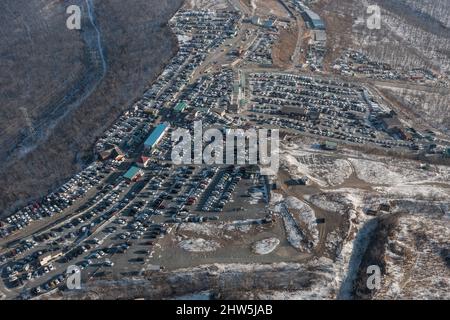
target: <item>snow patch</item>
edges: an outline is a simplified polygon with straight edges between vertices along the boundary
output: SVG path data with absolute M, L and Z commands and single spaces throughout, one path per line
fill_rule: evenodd
M 280 244 L 280 240 L 276 238 L 268 238 L 255 242 L 253 245 L 252 249 L 256 254 L 263 255 L 268 254 L 275 250 L 278 246 Z
M 202 238 L 198 238 L 194 239 L 190 239 L 184 240 L 179 243 L 179 246 L 183 249 L 190 252 L 212 252 L 216 250 L 220 247 L 219 243 L 213 240 L 206 240 Z

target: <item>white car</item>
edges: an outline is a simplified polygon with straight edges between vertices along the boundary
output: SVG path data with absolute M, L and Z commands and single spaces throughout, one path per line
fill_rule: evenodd
M 104 266 L 111 267 L 115 266 L 114 265 L 114 263 L 112 261 L 108 260 L 107 259 L 104 263 Z

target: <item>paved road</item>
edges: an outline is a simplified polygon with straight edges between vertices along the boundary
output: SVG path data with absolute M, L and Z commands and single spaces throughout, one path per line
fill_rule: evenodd
M 390 80 L 380 80 L 364 79 L 360 79 L 363 81 L 376 86 L 381 87 L 397 88 L 421 91 L 432 93 L 437 93 L 444 94 L 448 95 L 450 91 L 450 88 L 438 87 L 435 86 L 410 82 Z

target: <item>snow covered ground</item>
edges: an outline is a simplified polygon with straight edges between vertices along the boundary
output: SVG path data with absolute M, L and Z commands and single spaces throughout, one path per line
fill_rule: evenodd
M 179 244 L 179 246 L 183 249 L 190 252 L 212 252 L 216 250 L 220 247 L 219 243 L 213 240 L 206 240 L 202 238 L 194 238 L 196 239 L 192 239 L 182 240 Z
M 328 251 L 332 254 L 339 254 L 341 250 L 343 243 L 343 239 L 336 230 L 329 233 L 328 234 L 326 238 L 325 245 Z
M 325 155 L 319 150 L 315 151 L 298 144 L 291 143 L 282 154 L 282 163 L 293 178 L 307 177 L 323 191 L 304 195 L 304 200 L 328 213 L 348 214 L 349 227 L 347 236 L 343 234 L 342 229 L 337 229 L 327 234 L 324 240 L 324 247 L 331 256 L 338 256 L 334 262 L 332 286 L 338 289 L 340 298 L 351 298 L 354 281 L 358 275 L 360 265 L 370 242 L 371 236 L 376 229 L 378 219 L 366 214 L 369 208 L 379 214 L 390 214 L 385 211 L 380 211 L 381 205 L 393 214 L 403 214 L 406 218 L 407 232 L 400 232 L 390 244 L 398 247 L 398 242 L 408 242 L 411 251 L 408 256 L 401 256 L 388 248 L 386 252 L 387 273 L 386 278 L 388 282 L 384 291 L 379 293 L 375 298 L 381 298 L 444 297 L 448 299 L 450 276 L 448 267 L 444 268 L 445 261 L 439 253 L 444 249 L 449 259 L 450 184 L 450 168 L 445 166 L 432 166 L 423 170 L 420 162 L 359 153 L 353 150 L 336 152 L 334 157 Z M 305 251 L 311 229 L 313 236 L 318 234 L 314 211 L 303 201 L 297 198 L 273 193 L 271 205 L 282 217 L 289 242 L 295 247 Z M 264 298 L 294 299 L 323 296 L 323 287 L 314 287 L 313 291 L 274 291 L 258 295 Z M 423 247 L 419 246 L 416 242 L 425 233 Z M 428 269 L 428 279 L 423 270 L 416 270 L 419 265 Z M 418 278 L 409 275 L 411 267 L 417 273 Z M 353 173 L 364 183 L 352 178 Z M 435 267 L 439 272 L 430 271 Z
M 252 249 L 256 254 L 263 255 L 268 254 L 272 252 L 277 248 L 280 243 L 280 240 L 276 238 L 268 238 L 261 240 L 254 243 Z
M 322 187 L 337 186 L 345 182 L 352 174 L 352 166 L 346 159 L 342 159 L 321 155 L 315 153 L 297 149 L 291 149 L 288 147 L 284 146 L 285 150 L 281 153 L 281 157 L 280 161 L 282 165 L 286 166 L 293 178 L 299 178 L 306 176 L 312 181 Z
M 450 255 L 450 224 L 440 220 L 430 219 L 426 217 L 405 215 L 399 218 L 399 223 L 393 234 L 389 238 L 385 253 L 386 273 L 383 277 L 382 288 L 375 293 L 375 299 L 450 299 L 450 271 L 449 267 Z
M 374 187 L 375 190 L 381 193 L 385 194 L 386 197 L 392 198 L 396 198 L 400 197 L 405 198 L 426 199 L 443 200 L 450 200 L 450 188 L 445 188 L 433 186 L 425 185 L 410 185 L 404 184 L 396 186 L 388 187 Z
M 266 190 L 262 187 L 258 188 L 259 187 L 252 187 L 250 191 L 250 197 L 249 204 L 253 204 L 253 205 L 257 204 L 261 201 L 266 198 L 265 191 Z
M 283 195 L 279 193 L 273 192 L 271 192 L 271 199 L 270 204 L 273 205 L 278 203 L 283 200 Z
M 304 243 L 305 239 L 305 236 L 299 227 L 289 211 L 285 208 L 284 204 L 281 204 L 276 207 L 279 207 L 278 211 L 281 215 L 286 233 L 287 239 L 290 244 L 295 248 L 302 250 L 309 251 L 307 247 L 306 247 Z
M 223 223 L 225 222 L 217 223 L 212 222 L 198 223 L 180 223 L 177 230 L 178 234 L 192 233 L 198 236 L 203 236 L 217 238 L 223 237 L 227 233 L 238 232 L 242 233 L 246 233 L 256 226 L 262 223 L 262 219 L 246 219 L 244 220 L 237 220 L 229 222 Z
M 289 197 L 284 201 L 280 202 L 274 206 L 274 212 L 278 212 L 282 217 L 288 241 L 292 246 L 300 250 L 308 252 L 310 251 L 311 247 L 317 245 L 319 238 L 319 232 L 317 228 L 317 224 L 315 214 L 311 207 L 302 201 L 294 197 Z
M 352 299 L 352 291 L 354 282 L 357 278 L 357 274 L 364 255 L 367 249 L 372 235 L 377 225 L 376 219 L 362 216 L 363 221 L 360 224 L 356 225 L 357 232 L 354 239 L 346 239 L 346 240 L 338 257 L 335 266 L 336 277 L 335 282 L 339 284 L 340 288 L 338 297 L 342 299 Z
M 245 298 L 252 299 L 295 299 L 299 300 L 306 299 L 335 299 L 338 287 L 333 281 L 335 275 L 332 260 L 325 258 L 318 258 L 303 264 L 297 263 L 283 263 L 263 264 L 239 264 L 235 263 L 229 264 L 223 264 L 203 265 L 195 268 L 181 269 L 174 271 L 178 277 L 182 279 L 193 274 L 206 271 L 211 275 L 217 277 L 225 277 L 228 275 L 239 276 L 240 279 L 244 278 L 243 273 L 252 274 L 259 272 L 274 272 L 274 274 L 282 276 L 279 281 L 287 282 L 286 288 L 289 283 L 299 279 L 287 279 L 281 275 L 288 274 L 296 274 L 308 277 L 310 279 L 307 283 L 304 288 L 298 288 L 294 291 L 274 290 L 263 291 L 259 290 L 250 291 L 246 292 Z
M 448 183 L 450 179 L 448 168 L 440 166 L 435 168 L 437 170 L 422 170 L 418 168 L 418 164 L 410 161 L 405 161 L 399 162 L 392 159 L 376 160 L 354 159 L 349 159 L 356 171 L 358 178 L 372 184 L 393 186 L 403 184 L 419 184 L 435 182 Z
M 311 196 L 307 196 L 304 198 L 314 205 L 324 210 L 333 212 L 343 214 L 345 213 L 347 208 L 351 207 L 352 205 L 351 201 L 346 198 L 343 194 L 332 192 L 317 194 Z
M 300 221 L 302 226 L 305 226 L 311 238 L 314 245 L 318 244 L 319 238 L 319 232 L 317 228 L 316 216 L 312 208 L 302 201 L 294 197 L 288 197 L 286 200 L 286 204 L 289 209 L 294 209 L 294 216 L 294 217 L 298 217 Z
M 178 232 L 184 233 L 187 232 L 195 233 L 195 234 L 207 236 L 217 236 L 220 234 L 221 230 L 221 225 L 209 223 L 181 223 L 178 228 Z

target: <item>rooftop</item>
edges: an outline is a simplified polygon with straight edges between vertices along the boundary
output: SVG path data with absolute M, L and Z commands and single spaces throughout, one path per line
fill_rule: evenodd
M 135 166 L 132 166 L 124 175 L 124 177 L 131 180 L 136 177 L 136 176 L 140 171 L 141 169 Z
M 167 129 L 169 125 L 166 123 L 162 123 L 157 126 L 149 136 L 145 142 L 145 146 L 148 147 L 152 147 L 157 143 L 160 138 L 164 133 Z
M 187 107 L 187 103 L 185 102 L 180 102 L 175 106 L 174 110 L 177 112 L 181 112 L 184 111 Z

